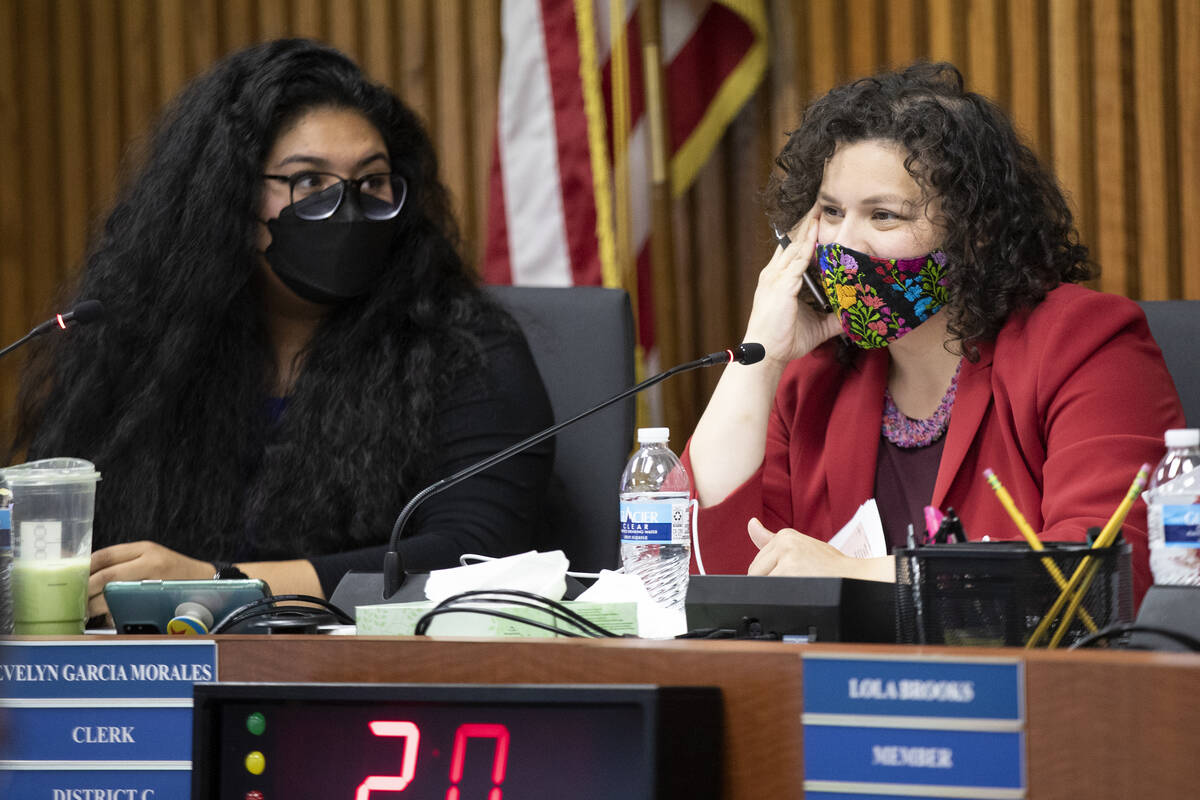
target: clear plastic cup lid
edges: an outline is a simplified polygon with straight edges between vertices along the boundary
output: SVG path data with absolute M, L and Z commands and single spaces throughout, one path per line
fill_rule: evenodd
M 101 480 L 101 476 L 91 461 L 75 458 L 49 458 L 12 466 L 0 470 L 0 477 L 11 486 L 59 484 L 76 483 Z

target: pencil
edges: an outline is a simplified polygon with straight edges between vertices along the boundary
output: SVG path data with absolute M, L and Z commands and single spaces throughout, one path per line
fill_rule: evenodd
M 991 468 L 985 468 L 983 475 L 994 491 L 999 501 L 1018 529 L 1034 551 L 1044 551 L 1044 546 L 1033 529 L 1028 523 L 1017 507 L 1013 499 Z M 1060 590 L 1065 589 L 1067 585 L 1067 580 L 1052 559 L 1048 556 L 1040 560 Z M 1080 616 L 1091 633 L 1098 629 L 1085 609 Z
M 1092 547 L 1107 547 L 1111 545 L 1138 496 L 1148 480 L 1151 467 L 1150 463 L 1144 463 L 1140 468 L 1124 498 L 1095 541 Z
M 1099 561 L 1087 556 L 1076 570 L 1056 606 L 1060 606 L 1062 597 L 1070 595 L 1071 601 L 1056 632 L 1049 642 L 1048 648 L 1055 648 L 1062 640 L 1100 565 Z M 1133 504 L 1148 480 L 1151 467 L 1149 463 L 1143 463 L 1123 499 L 1093 543 L 1092 548 L 1099 548 L 1111 546 Z M 1078 590 L 1071 593 L 1074 583 L 1080 584 Z M 1082 579 L 1076 577 L 1086 569 L 1086 573 Z

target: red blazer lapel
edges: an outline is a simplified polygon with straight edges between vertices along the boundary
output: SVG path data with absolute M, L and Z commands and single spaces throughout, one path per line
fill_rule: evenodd
M 946 440 L 938 471 L 931 503 L 936 507 L 941 508 L 948 492 L 979 431 L 984 415 L 992 402 L 991 377 L 994 344 L 990 342 L 979 345 L 980 359 L 976 362 L 964 361 L 960 372 L 957 391 L 946 436 Z
M 883 406 L 883 397 L 890 359 L 885 349 L 860 353 L 854 366 L 850 368 L 834 403 L 825 435 L 824 461 L 829 501 L 830 536 L 852 517 L 862 503 L 873 497 Z

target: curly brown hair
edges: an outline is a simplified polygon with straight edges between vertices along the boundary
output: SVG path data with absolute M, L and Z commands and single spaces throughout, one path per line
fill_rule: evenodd
M 839 86 L 810 104 L 776 160 L 778 168 L 766 190 L 766 200 L 772 223 L 780 230 L 791 229 L 814 204 L 827 162 L 840 144 L 876 139 L 896 142 L 906 150 L 905 168 L 929 198 L 938 198 L 938 222 L 947 232 L 941 248 L 948 256 L 947 277 L 951 294 L 949 332 L 970 359 L 978 358 L 976 343 L 993 339 L 1012 313 L 1033 307 L 1060 283 L 1085 281 L 1098 273 L 1078 235 L 1069 207 L 1055 178 L 1020 139 L 1006 113 L 987 98 L 965 90 L 961 73 L 952 64 L 918 62 L 901 71 L 886 72 Z

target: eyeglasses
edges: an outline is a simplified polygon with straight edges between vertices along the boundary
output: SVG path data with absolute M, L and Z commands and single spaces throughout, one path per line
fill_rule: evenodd
M 312 221 L 328 219 L 338 210 L 346 194 L 348 186 L 355 195 L 359 206 L 365 218 L 379 221 L 393 219 L 399 212 L 407 195 L 407 183 L 399 173 L 374 173 L 355 179 L 346 179 L 331 173 L 305 171 L 289 175 L 263 174 L 262 178 L 288 183 L 292 207 L 298 218 Z

